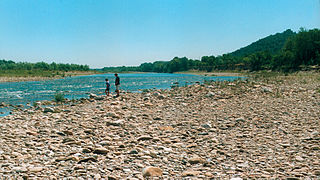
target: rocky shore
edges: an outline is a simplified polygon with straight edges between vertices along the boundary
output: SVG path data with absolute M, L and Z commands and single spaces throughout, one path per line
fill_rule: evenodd
M 298 75 L 293 76 L 277 77 L 273 79 L 228 82 L 216 82 L 175 88 L 170 90 L 157 90 L 141 93 L 124 93 L 119 98 L 94 96 L 66 105 L 44 108 L 39 104 L 33 108 L 16 112 L 12 115 L 0 117 L 0 176 L 4 178 L 9 177 L 15 179 L 149 179 L 306 179 L 320 179 L 320 74 Z

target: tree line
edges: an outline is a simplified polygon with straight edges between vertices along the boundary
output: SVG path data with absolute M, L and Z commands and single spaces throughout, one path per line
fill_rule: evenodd
M 116 67 L 106 67 L 102 69 L 105 71 L 111 70 L 134 71 L 168 73 L 183 71 L 194 70 L 206 71 L 210 72 L 214 70 L 243 70 L 256 71 L 263 70 L 284 71 L 284 72 L 300 70 L 302 67 L 307 66 L 320 65 L 320 29 L 305 30 L 302 27 L 298 33 L 294 33 L 290 29 L 285 31 L 282 33 L 278 33 L 259 40 L 245 47 L 231 53 L 225 54 L 218 56 L 203 56 L 200 60 L 194 59 L 189 59 L 185 57 L 175 57 L 169 61 L 156 61 L 152 63 L 143 63 L 139 66 L 135 67 L 125 67 L 125 66 L 114 68 Z
M 49 71 L 86 71 L 90 70 L 88 65 L 69 64 L 57 63 L 53 62 L 49 64 L 44 62 L 31 63 L 25 62 L 15 62 L 11 60 L 0 60 L 0 70 L 5 70 L 3 71 L 10 70 L 26 70 L 30 71 L 34 70 Z

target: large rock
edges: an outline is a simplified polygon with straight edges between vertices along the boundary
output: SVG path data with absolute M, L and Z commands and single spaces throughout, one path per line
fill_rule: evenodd
M 53 112 L 55 111 L 54 108 L 50 107 L 45 107 L 43 111 L 44 113 Z
M 31 167 L 30 169 L 29 167 L 29 172 L 39 172 L 45 169 L 43 168 L 45 167 Z
M 29 170 L 25 167 L 13 167 L 12 170 L 14 172 L 21 173 L 26 172 Z
M 90 93 L 89 98 L 93 98 L 93 99 L 99 96 L 95 95 L 97 94 Z
M 216 94 L 212 92 L 208 92 L 206 95 L 206 97 L 214 97 L 215 95 Z
M 102 100 L 106 99 L 102 96 L 97 96 L 93 98 L 96 100 Z
M 191 165 L 192 164 L 204 163 L 205 161 L 200 157 L 195 156 L 195 157 L 189 159 L 188 161 Z
M 94 149 L 93 153 L 98 154 L 106 154 L 110 151 L 108 149 L 104 148 L 98 148 Z
M 106 124 L 107 126 L 111 126 L 109 125 L 114 126 L 120 126 L 124 124 L 124 120 L 119 120 L 115 121 L 107 121 Z
M 150 136 L 139 136 L 141 137 L 137 138 L 137 142 L 138 141 L 151 140 L 153 138 Z
M 157 167 L 154 167 L 150 166 L 145 168 L 142 170 L 142 173 L 143 177 L 151 177 L 158 176 L 158 177 L 163 175 L 163 173 L 161 169 Z

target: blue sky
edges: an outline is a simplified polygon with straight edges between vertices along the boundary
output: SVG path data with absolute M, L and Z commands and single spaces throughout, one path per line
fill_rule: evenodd
M 159 60 L 171 60 L 174 56 L 198 59 L 206 55 L 221 55 L 245 46 L 263 37 L 290 29 L 297 32 L 301 26 L 308 29 L 320 28 L 320 0 L 314 0 L 0 0 L 0 59 L 29 62 L 48 62 L 86 64 L 93 68 L 99 68 L 108 66 L 137 65 L 146 62 L 153 62 Z

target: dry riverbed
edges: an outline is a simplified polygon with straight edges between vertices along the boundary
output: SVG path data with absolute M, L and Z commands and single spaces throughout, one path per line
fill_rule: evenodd
M 51 108 L 36 107 L 32 109 L 17 111 L 12 115 L 0 118 L 0 177 L 43 179 L 88 179 L 92 178 L 119 179 L 142 179 L 151 176 L 155 179 L 185 179 L 198 178 L 203 179 L 230 178 L 255 179 L 262 178 L 266 179 L 307 178 L 315 179 L 320 178 L 320 78 L 320 74 L 299 74 L 294 76 L 278 77 L 263 81 L 259 80 L 215 83 L 176 88 L 171 90 L 158 90 L 140 94 L 132 93 L 121 94 L 119 98 L 93 96 L 70 105 L 58 106 Z

